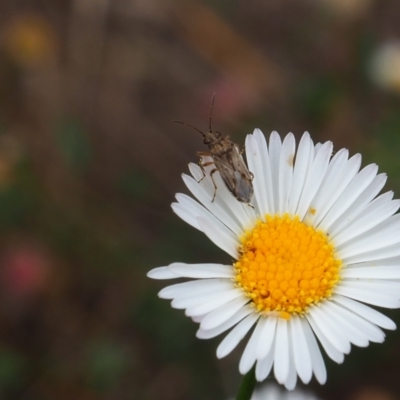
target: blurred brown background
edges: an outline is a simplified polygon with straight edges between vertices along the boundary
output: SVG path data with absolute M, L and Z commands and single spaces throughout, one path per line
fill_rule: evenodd
M 145 275 L 149 269 L 176 261 L 230 263 L 229 258 L 174 215 L 169 208 L 176 192 L 186 191 L 179 175 L 187 170 L 187 162 L 197 162 L 196 151 L 205 149 L 199 133 L 170 122 L 175 118 L 207 130 L 212 93 L 216 92 L 213 126 L 243 145 L 246 134 L 258 126 L 267 134 L 276 129 L 281 133 L 310 131 L 315 141 L 333 140 L 336 149 L 343 147 L 364 154 L 364 163 L 376 162 L 389 176 L 388 189 L 400 190 L 400 11 L 400 2 L 393 0 L 221 0 L 217 1 L 173 0 L 1 0 L 0 9 L 0 398 L 27 400 L 78 399 L 215 400 L 235 394 L 240 378 L 237 368 L 240 350 L 218 362 L 214 353 L 220 338 L 205 342 L 195 338 L 196 324 L 155 296 L 164 283 L 148 280 Z M 323 399 L 383 400 L 400 399 L 400 343 L 398 332 L 389 332 L 385 344 L 353 349 L 342 366 L 328 361 L 328 383 L 322 387 L 312 381 L 311 388 Z M 400 312 L 384 311 L 400 323 Z

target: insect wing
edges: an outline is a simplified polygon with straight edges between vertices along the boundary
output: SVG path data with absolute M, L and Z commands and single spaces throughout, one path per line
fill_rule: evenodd
M 245 179 L 251 182 L 253 178 L 253 174 L 249 171 L 240 153 L 237 145 L 234 145 L 231 153 L 232 165 L 234 170 L 240 172 L 242 176 L 242 179 Z
M 214 157 L 214 162 L 223 180 L 230 191 L 240 202 L 249 203 L 253 195 L 252 175 L 248 170 L 242 158 L 236 145 L 234 145 L 231 152 L 220 156 Z
M 252 183 L 253 175 L 248 169 L 240 153 L 237 145 L 234 145 L 231 153 L 232 165 L 235 171 L 236 191 L 236 195 L 239 200 L 246 203 L 250 203 L 254 191 Z
M 253 195 L 253 189 L 252 182 L 246 179 L 243 179 L 243 174 L 238 171 L 235 171 L 236 189 L 236 194 L 235 194 L 238 200 L 245 203 L 249 203 L 250 202 Z

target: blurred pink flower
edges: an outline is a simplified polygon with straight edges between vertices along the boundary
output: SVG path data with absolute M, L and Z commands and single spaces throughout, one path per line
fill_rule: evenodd
M 254 91 L 244 85 L 221 77 L 210 82 L 204 89 L 201 96 L 201 105 L 205 114 L 209 113 L 213 93 L 216 93 L 215 108 L 215 114 L 220 120 L 238 118 L 256 106 L 257 100 L 254 94 Z
M 45 285 L 50 267 L 50 260 L 48 254 L 37 246 L 24 244 L 19 244 L 12 247 L 8 250 L 2 260 L 1 265 L 2 272 L 1 277 L 1 283 L 4 289 L 11 295 L 18 298 L 22 297 L 31 296 L 41 291 Z

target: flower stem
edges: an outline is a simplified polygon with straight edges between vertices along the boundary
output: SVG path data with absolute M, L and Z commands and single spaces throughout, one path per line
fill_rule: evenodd
M 253 368 L 243 377 L 238 393 L 236 397 L 236 400 L 250 400 L 254 389 L 256 384 L 255 371 L 255 366 L 253 366 Z

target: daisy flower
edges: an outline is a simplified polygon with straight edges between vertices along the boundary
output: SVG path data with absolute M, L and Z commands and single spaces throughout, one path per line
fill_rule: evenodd
M 332 142 L 315 145 L 307 132 L 302 137 L 296 149 L 294 134 L 288 134 L 282 141 L 278 133 L 272 132 L 268 143 L 260 130 L 256 130 L 246 138 L 246 155 L 249 169 L 253 174 L 254 195 L 250 204 L 239 203 L 228 190 L 217 172 L 213 176 L 218 191 L 213 202 L 214 186 L 210 176 L 213 166 L 207 167 L 205 179 L 200 167 L 194 164 L 188 165 L 192 176 L 183 175 L 184 182 L 196 200 L 184 194 L 176 194 L 177 202 L 172 204 L 173 211 L 186 222 L 201 231 L 230 257 L 229 265 L 176 263 L 151 270 L 147 275 L 154 279 L 190 278 L 187 282 L 170 285 L 160 291 L 159 297 L 172 300 L 172 307 L 182 310 L 198 324 L 197 338 L 208 339 L 227 332 L 217 349 L 217 358 L 226 357 L 248 333 L 248 340 L 239 363 L 239 372 L 246 375 L 255 364 L 256 379 L 261 382 L 273 372 L 277 381 L 291 391 L 299 378 L 306 385 L 313 376 L 323 385 L 328 377 L 320 348 L 335 362 L 342 363 L 352 344 L 365 348 L 371 342 L 383 343 L 385 335 L 381 328 L 392 330 L 396 328 L 393 321 L 368 305 L 390 308 L 400 308 L 400 215 L 396 213 L 400 205 L 391 191 L 378 196 L 386 181 L 386 174 L 378 174 L 378 168 L 374 163 L 360 170 L 361 156 L 357 154 L 349 158 L 348 150 L 343 149 L 332 155 Z
M 297 389 L 291 392 L 287 392 L 281 389 L 277 386 L 272 384 L 265 384 L 255 390 L 251 400 L 320 400 L 312 394 Z
M 400 42 L 391 41 L 380 45 L 373 54 L 369 64 L 369 71 L 371 79 L 378 85 L 383 88 L 395 92 L 400 93 Z

